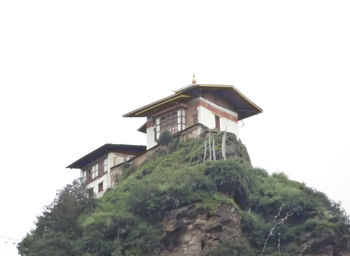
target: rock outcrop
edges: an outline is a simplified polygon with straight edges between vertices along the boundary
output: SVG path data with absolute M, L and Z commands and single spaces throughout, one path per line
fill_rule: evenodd
M 162 252 L 158 255 L 165 256 L 206 256 L 211 254 L 213 249 L 228 235 L 237 239 L 243 239 L 243 238 L 240 226 L 240 220 L 234 207 L 230 206 L 222 206 L 216 210 L 215 214 L 209 214 L 205 211 L 198 209 L 194 204 L 192 204 L 187 206 L 172 210 L 166 213 L 161 223 L 162 229 L 166 234 L 161 243 Z

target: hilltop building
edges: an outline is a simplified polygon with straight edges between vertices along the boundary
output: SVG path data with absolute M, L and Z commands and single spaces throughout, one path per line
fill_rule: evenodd
M 81 169 L 81 176 L 86 182 L 88 188 L 92 189 L 94 194 L 99 198 L 108 189 L 116 185 L 115 180 L 115 176 L 121 175 L 121 168 L 119 168 L 123 163 L 133 161 L 133 163 L 139 164 L 146 160 L 152 153 L 156 147 L 161 133 L 166 130 L 170 131 L 174 135 L 180 135 L 186 137 L 185 133 L 191 133 L 191 137 L 199 135 L 203 131 L 203 127 L 210 130 L 225 131 L 232 133 L 238 136 L 238 121 L 260 113 L 263 110 L 245 96 L 232 85 L 204 84 L 197 84 L 194 76 L 192 84 L 178 90 L 172 95 L 132 111 L 124 115 L 124 117 L 146 117 L 146 122 L 138 130 L 146 134 L 147 140 L 147 151 L 145 146 L 133 145 L 107 144 L 97 149 L 71 164 L 66 168 L 77 168 Z
M 111 168 L 131 159 L 137 155 L 138 155 L 146 150 L 146 146 L 135 145 L 113 144 L 106 144 L 102 146 L 84 156 L 68 166 L 66 168 L 77 168 L 81 170 L 81 177 L 85 182 L 87 187 L 92 193 L 98 197 L 102 196 L 107 189 L 112 188 L 113 184 L 111 173 Z
M 151 148 L 155 146 L 160 135 L 164 130 L 168 130 L 174 135 L 187 128 L 199 123 L 211 129 L 215 129 L 219 131 L 226 131 L 238 135 L 238 121 L 262 112 L 263 110 L 246 97 L 234 87 L 230 85 L 202 84 L 197 84 L 194 78 L 191 85 L 178 90 L 172 95 L 154 102 L 130 112 L 124 115 L 124 117 L 146 117 L 148 121 L 138 130 L 147 134 L 147 149 Z

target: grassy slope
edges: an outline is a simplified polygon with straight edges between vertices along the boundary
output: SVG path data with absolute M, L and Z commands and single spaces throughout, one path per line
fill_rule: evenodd
M 59 195 L 52 204 L 38 219 L 35 230 L 31 231 L 18 246 L 21 255 L 84 256 L 130 256 L 155 255 L 155 251 L 159 250 L 164 235 L 159 225 L 165 212 L 189 204 L 194 204 L 202 211 L 215 215 L 221 205 L 233 205 L 240 218 L 244 237 L 238 241 L 231 237 L 221 242 L 213 251 L 212 256 L 260 255 L 264 249 L 264 255 L 302 255 L 302 252 L 313 251 L 315 246 L 322 249 L 331 244 L 336 252 L 345 248 L 349 240 L 348 220 L 337 205 L 329 201 L 325 195 L 311 189 L 300 183 L 290 180 L 283 174 L 268 175 L 266 171 L 251 167 L 249 157 L 244 146 L 231 134 L 227 140 L 229 160 L 223 160 L 221 156 L 221 134 L 215 134 L 217 161 L 203 161 L 204 146 L 203 139 L 192 139 L 185 142 L 176 141 L 138 168 L 129 168 L 124 170 L 124 176 L 120 178 L 118 186 L 104 195 L 97 203 L 90 202 L 77 184 L 69 185 Z
M 346 220 L 343 213 L 336 204 L 330 202 L 324 194 L 313 190 L 300 183 L 288 180 L 286 176 L 282 174 L 269 175 L 263 170 L 250 167 L 248 156 L 244 154 L 244 147 L 238 141 L 235 146 L 242 158 L 212 161 L 203 163 L 203 140 L 193 139 L 182 143 L 174 143 L 170 146 L 170 154 L 165 151 L 135 170 L 127 169 L 117 188 L 107 193 L 100 201 L 98 209 L 94 213 L 79 219 L 84 231 L 84 239 L 90 240 L 97 235 L 101 237 L 101 243 L 106 245 L 116 255 L 142 255 L 153 252 L 160 244 L 162 235 L 158 225 L 165 211 L 191 203 L 196 202 L 199 207 L 214 213 L 216 208 L 221 204 L 233 204 L 239 206 L 243 230 L 249 243 L 245 245 L 248 252 L 259 253 L 263 248 L 267 237 L 272 227 L 276 226 L 266 246 L 265 255 L 273 255 L 278 252 L 277 245 L 279 240 L 286 255 L 300 255 L 300 251 L 308 249 L 302 237 L 306 236 L 310 239 L 327 236 L 329 240 L 341 247 L 349 233 L 345 224 Z M 224 243 L 216 250 L 224 252 L 229 246 Z M 221 136 L 219 133 L 216 137 L 217 145 L 221 144 Z M 235 141 L 235 137 L 231 134 L 229 141 Z M 91 248 L 92 253 L 97 249 Z M 220 145 L 216 150 L 220 152 Z

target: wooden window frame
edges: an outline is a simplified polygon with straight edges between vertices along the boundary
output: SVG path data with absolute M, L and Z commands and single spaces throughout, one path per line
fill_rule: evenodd
M 163 131 L 167 130 L 174 135 L 183 130 L 186 128 L 186 109 L 183 107 L 179 107 L 181 108 L 174 109 L 163 114 L 155 118 L 155 125 L 154 130 L 155 134 L 155 138 L 156 142 L 159 139 L 160 135 Z

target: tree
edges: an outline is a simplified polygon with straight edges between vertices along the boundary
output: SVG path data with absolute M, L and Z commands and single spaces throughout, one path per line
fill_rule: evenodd
M 48 249 L 50 255 L 70 255 L 68 252 L 71 250 L 70 245 L 70 241 L 77 239 L 82 231 L 79 228 L 77 224 L 77 220 L 80 215 L 91 211 L 94 209 L 96 204 L 95 199 L 90 196 L 82 181 L 76 179 L 72 184 L 66 185 L 63 189 L 58 191 L 54 200 L 50 205 L 46 207 L 42 215 L 38 217 L 36 224 L 36 228 L 29 233 L 18 245 L 19 254 L 28 256 L 33 255 L 38 255 L 38 251 L 45 254 Z M 55 250 L 51 249 L 56 248 Z

